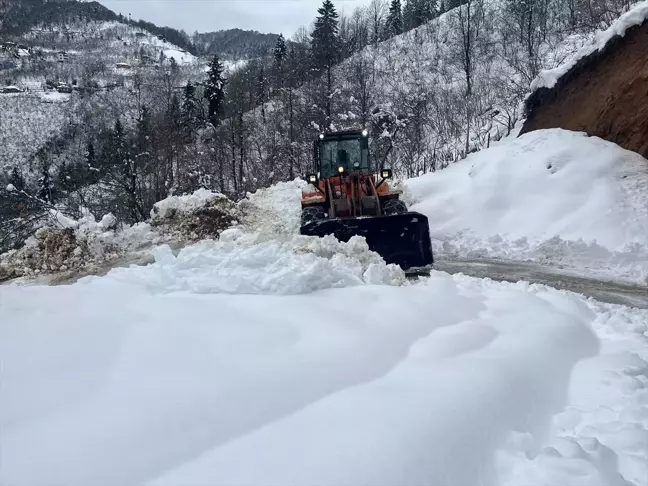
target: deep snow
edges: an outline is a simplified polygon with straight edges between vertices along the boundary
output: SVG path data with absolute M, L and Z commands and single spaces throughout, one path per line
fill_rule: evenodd
M 442 171 L 405 181 L 406 198 L 412 209 L 427 214 L 437 256 L 497 257 L 522 260 L 532 260 L 575 269 L 588 274 L 646 284 L 648 280 L 648 162 L 641 156 L 598 138 L 559 129 L 533 131 L 516 139 L 508 139 L 486 150 L 474 154 Z
M 105 277 L 90 277 L 68 287 L 0 286 L 0 348 L 3 389 L 0 483 L 9 485 L 246 484 L 400 484 L 621 485 L 621 474 L 642 486 L 643 445 L 648 423 L 646 340 L 648 313 L 587 302 L 575 295 L 529 284 L 506 284 L 438 273 L 413 285 L 385 278 L 382 285 L 364 285 L 356 264 L 335 265 L 343 248 L 306 255 L 313 264 L 302 265 L 302 252 L 294 246 L 249 245 L 239 230 L 230 230 L 219 248 L 205 243 L 185 250 L 175 257 L 160 249 L 157 263 L 148 267 L 115 270 Z M 357 247 L 345 258 L 368 262 L 373 257 Z M 280 257 L 289 271 L 266 265 Z M 386 265 L 374 262 L 379 274 L 388 275 Z M 232 280 L 218 273 L 223 264 Z

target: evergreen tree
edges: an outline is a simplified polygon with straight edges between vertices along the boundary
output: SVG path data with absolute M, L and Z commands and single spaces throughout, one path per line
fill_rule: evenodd
M 415 0 L 406 0 L 406 3 L 404 7 L 402 12 L 403 22 L 403 30 L 408 31 L 416 27 L 415 22 Z
M 403 14 L 406 30 L 416 28 L 432 20 L 437 14 L 437 0 L 408 0 Z
M 225 87 L 225 79 L 223 75 L 224 68 L 217 55 L 215 56 L 209 66 L 208 79 L 205 86 L 204 95 L 209 104 L 209 120 L 215 127 L 218 123 L 218 119 L 221 113 L 225 96 L 224 85 Z
M 141 111 L 141 115 L 137 121 L 136 128 L 136 142 L 137 158 L 148 158 L 151 140 L 152 126 L 151 116 L 148 108 L 144 106 Z
M 388 19 L 387 17 L 386 26 L 387 36 L 392 37 L 401 34 L 403 31 L 403 18 L 401 4 L 401 0 L 392 0 L 390 5 Z
M 195 87 L 189 81 L 184 89 L 183 95 L 183 99 L 181 107 L 181 122 L 184 127 L 191 130 L 196 127 L 199 114 L 198 102 L 195 95 Z
M 49 168 L 46 164 L 43 164 L 40 171 L 40 176 L 38 180 L 38 190 L 37 197 L 43 201 L 50 203 L 53 202 L 53 189 L 54 185 L 50 175 Z
M 275 46 L 273 50 L 273 57 L 275 66 L 282 66 L 285 62 L 287 55 L 287 48 L 284 36 L 280 34 L 276 42 Z
M 86 155 L 86 165 L 89 170 L 96 170 L 96 154 L 94 144 L 90 141 L 87 146 Z
M 285 82 L 285 72 L 287 57 L 287 48 L 284 37 L 280 33 L 273 51 L 273 69 L 276 82 L 276 85 L 283 89 Z
M 170 65 L 171 73 L 175 75 L 178 74 L 179 70 L 179 67 L 177 61 L 174 59 L 176 58 L 171 57 L 170 60 Z
M 123 125 L 119 119 L 117 119 L 113 128 L 109 133 L 107 139 L 103 145 L 102 156 L 102 172 L 106 174 L 111 173 L 113 167 L 117 167 L 126 161 L 126 150 L 127 148 Z
M 17 167 L 13 167 L 9 179 L 9 184 L 13 185 L 16 190 L 21 191 L 25 189 L 25 180 L 23 176 Z
M 325 73 L 326 77 L 326 91 L 325 110 L 328 124 L 331 118 L 331 96 L 333 89 L 332 69 L 339 59 L 339 34 L 338 30 L 339 16 L 331 0 L 324 0 L 322 5 L 318 10 L 318 16 L 315 21 L 315 27 L 311 37 L 311 50 L 315 69 L 321 73 Z

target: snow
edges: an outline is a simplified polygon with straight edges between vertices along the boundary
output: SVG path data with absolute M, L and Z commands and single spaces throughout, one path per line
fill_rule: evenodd
M 162 247 L 150 267 L 115 270 L 104 277 L 91 277 L 63 287 L 0 286 L 0 354 L 3 358 L 2 461 L 0 483 L 13 485 L 218 484 L 409 484 L 459 485 L 472 484 L 621 484 L 594 480 L 624 476 L 646 486 L 641 467 L 647 449 L 642 442 L 648 428 L 646 312 L 597 304 L 572 294 L 522 283 L 504 284 L 435 272 L 430 278 L 406 286 L 400 281 L 363 285 L 353 264 L 335 266 L 335 259 L 373 260 L 359 242 L 344 245 L 322 240 L 306 266 L 296 246 L 249 245 L 250 234 L 234 228 L 223 234 L 220 245 L 203 243 L 174 255 Z M 325 279 L 335 270 L 345 281 L 333 279 Z
M 596 137 L 588 137 L 584 134 L 555 129 L 536 131 L 495 145 L 441 171 L 405 181 L 406 198 L 412 209 L 428 216 L 437 256 L 492 257 L 522 260 L 532 260 L 571 267 L 607 277 L 642 283 L 648 283 L 648 207 L 645 203 L 645 195 L 648 191 L 648 162 L 640 156 Z
M 166 219 L 178 214 L 185 214 L 193 212 L 197 209 L 204 207 L 210 203 L 219 200 L 227 200 L 225 195 L 202 188 L 189 195 L 179 196 L 171 196 L 156 203 L 151 211 L 151 217 L 153 220 L 158 219 Z
M 169 291 L 189 291 L 200 294 L 221 293 L 244 294 L 295 294 L 330 288 L 346 287 L 364 284 L 402 285 L 406 278 L 400 267 L 388 265 L 376 254 L 369 251 L 366 241 L 359 237 L 354 237 L 347 243 L 341 243 L 332 236 L 321 238 L 296 236 L 286 241 L 274 240 L 262 241 L 258 233 L 247 233 L 238 227 L 223 231 L 218 241 L 208 240 L 182 249 L 175 258 L 169 246 L 161 246 L 154 251 L 156 264 L 145 268 L 117 269 L 112 272 L 113 278 L 126 283 L 134 282 L 154 288 L 165 288 Z
M 535 91 L 540 88 L 552 88 L 560 78 L 568 72 L 582 59 L 594 53 L 603 49 L 612 38 L 619 36 L 624 37 L 627 30 L 635 26 L 642 25 L 648 18 L 648 1 L 644 1 L 636 4 L 627 12 L 619 17 L 607 30 L 597 31 L 591 40 L 581 48 L 565 62 L 554 69 L 542 70 L 530 86 L 531 92 Z
M 16 191 L 16 189 L 14 185 L 12 184 L 8 184 L 6 187 L 6 191 L 8 192 L 12 192 Z
M 197 60 L 197 58 L 191 54 L 177 49 L 164 49 L 163 51 L 166 58 L 173 58 L 179 64 L 194 64 Z
M 51 92 L 42 93 L 41 96 L 44 101 L 53 102 L 62 102 L 69 101 L 71 94 L 65 93 L 61 93 L 52 91 Z
M 553 417 L 546 443 L 541 449 L 534 447 L 528 434 L 511 434 L 507 445 L 501 452 L 498 460 L 503 471 L 501 484 L 514 486 L 521 484 L 537 486 L 601 484 L 627 486 L 631 484 L 638 486 L 648 484 L 648 397 L 646 372 L 648 368 L 648 312 L 590 301 L 586 304 L 597 314 L 591 325 L 601 340 L 601 354 L 578 363 L 572 373 L 568 403 L 564 410 Z M 579 471 L 580 477 L 570 475 L 569 471 Z
M 253 193 L 249 193 L 238 205 L 242 215 L 244 225 L 250 230 L 258 232 L 270 238 L 275 238 L 285 236 L 291 236 L 299 233 L 300 222 L 302 189 L 307 187 L 308 183 L 302 179 L 297 178 L 292 181 L 280 182 L 269 187 L 260 189 Z

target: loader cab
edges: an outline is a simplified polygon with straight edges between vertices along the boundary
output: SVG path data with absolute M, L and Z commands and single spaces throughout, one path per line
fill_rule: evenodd
M 323 134 L 316 140 L 314 150 L 314 161 L 322 179 L 326 179 L 344 174 L 371 174 L 371 169 L 369 153 L 368 133 L 365 129 Z

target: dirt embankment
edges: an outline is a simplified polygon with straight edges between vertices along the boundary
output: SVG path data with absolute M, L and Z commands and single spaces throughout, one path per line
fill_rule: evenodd
M 627 30 L 626 36 L 613 38 L 604 49 L 583 59 L 569 72 L 559 79 L 552 89 L 540 88 L 527 101 L 527 119 L 521 133 L 548 128 L 560 128 L 576 131 L 583 131 L 615 143 L 625 148 L 639 153 L 648 159 L 648 23 Z

